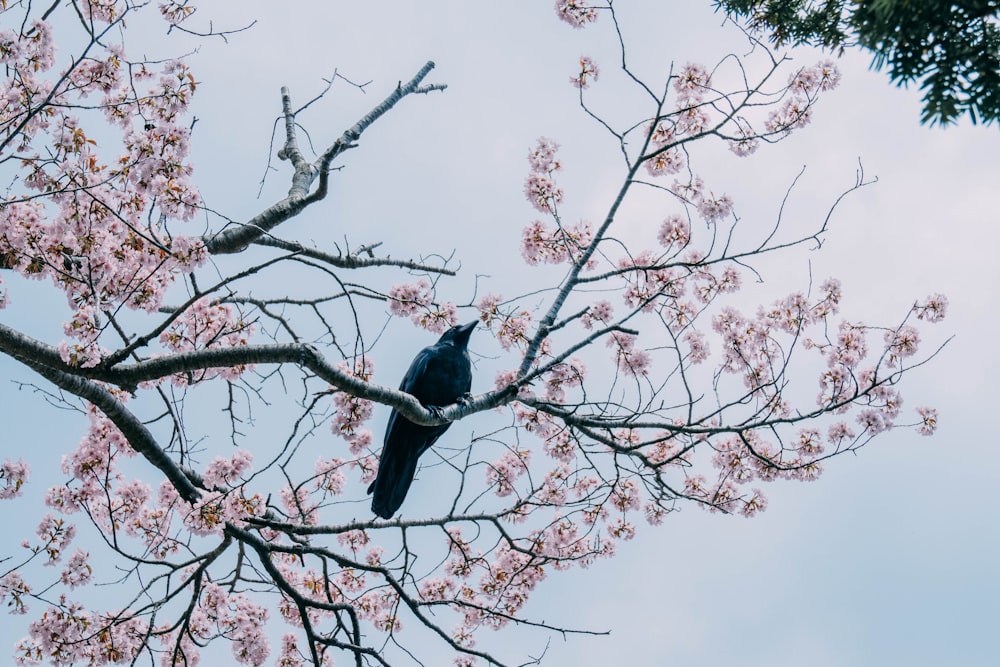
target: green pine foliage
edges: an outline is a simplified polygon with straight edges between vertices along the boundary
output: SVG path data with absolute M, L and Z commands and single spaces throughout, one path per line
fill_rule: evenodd
M 923 93 L 922 123 L 948 124 L 967 113 L 973 123 L 1000 121 L 1000 0 L 962 0 L 955 2 L 940 0 L 716 0 L 717 6 L 755 30 L 763 31 L 778 45 L 809 44 L 839 51 L 856 45 L 873 53 L 872 68 L 887 71 L 894 84 L 905 86 L 918 82 Z

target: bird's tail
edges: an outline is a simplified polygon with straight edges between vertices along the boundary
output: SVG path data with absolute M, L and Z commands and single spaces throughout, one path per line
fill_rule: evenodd
M 369 487 L 367 492 L 373 496 L 371 509 L 373 513 L 385 519 L 389 519 L 398 511 L 404 500 L 415 475 L 417 460 L 418 456 L 403 456 L 399 457 L 382 457 L 379 470 L 375 480 Z

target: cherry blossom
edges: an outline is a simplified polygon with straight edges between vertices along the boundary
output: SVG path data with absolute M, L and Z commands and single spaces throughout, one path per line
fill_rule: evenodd
M 15 498 L 21 495 L 23 491 L 23 486 L 28 480 L 30 476 L 30 468 L 21 458 L 16 461 L 9 459 L 5 459 L 0 466 L 0 478 L 3 481 L 3 485 L 0 489 L 0 500 L 5 499 Z
M 585 27 L 589 23 L 596 21 L 597 17 L 597 10 L 581 0 L 556 0 L 555 4 L 557 15 L 560 19 L 577 29 Z
M 918 407 L 917 411 L 922 421 L 917 431 L 922 435 L 928 436 L 933 435 L 937 428 L 938 416 L 937 410 L 927 407 Z
M 651 362 L 651 357 L 646 351 L 635 348 L 636 335 L 618 332 L 613 332 L 607 341 L 607 345 L 613 349 L 618 367 L 623 370 L 635 376 L 647 375 L 649 371 L 648 367 Z
M 599 68 L 588 55 L 579 57 L 579 73 L 574 77 L 570 77 L 570 81 L 576 88 L 585 89 L 589 87 L 591 82 L 596 81 L 599 76 Z
M 20 574 L 15 570 L 9 572 L 0 579 L 0 603 L 5 603 L 9 609 L 9 613 L 14 614 L 23 615 L 28 612 L 29 607 L 25 602 L 25 597 L 31 593 L 31 588 L 23 580 Z
M 946 314 L 949 303 L 947 297 L 938 293 L 930 295 L 923 303 L 918 302 L 913 309 L 917 314 L 917 318 L 928 322 L 935 323 L 943 320 Z
M 685 64 L 674 78 L 673 86 L 679 98 L 678 104 L 681 108 L 694 105 L 702 100 L 707 89 L 711 82 L 711 76 L 703 65 L 689 62 Z
M 536 210 L 545 213 L 555 212 L 557 206 L 563 197 L 563 190 L 555 185 L 555 181 L 547 175 L 532 171 L 526 178 L 524 186 L 524 193 L 526 198 Z
M 531 171 L 536 173 L 547 174 L 562 169 L 561 164 L 556 156 L 559 146 L 556 142 L 551 139 L 544 137 L 538 139 L 536 147 L 529 152 L 528 159 L 530 165 Z

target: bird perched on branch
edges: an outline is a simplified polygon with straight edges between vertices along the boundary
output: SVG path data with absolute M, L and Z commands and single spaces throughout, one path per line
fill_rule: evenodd
M 415 357 L 399 386 L 400 390 L 412 395 L 425 407 L 434 411 L 453 403 L 467 395 L 471 387 L 471 364 L 467 349 L 470 335 L 478 322 L 474 321 L 464 325 L 452 327 L 443 334 L 436 344 L 423 349 Z M 418 459 L 450 427 L 450 423 L 432 426 L 418 425 L 405 418 L 393 408 L 387 424 L 377 477 L 367 490 L 373 495 L 372 512 L 388 520 L 400 507 L 414 478 Z

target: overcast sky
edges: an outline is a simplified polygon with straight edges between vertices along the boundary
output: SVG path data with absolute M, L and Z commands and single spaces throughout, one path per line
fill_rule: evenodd
M 772 484 L 767 512 L 751 520 L 686 509 L 620 547 L 618 558 L 547 578 L 528 608 L 529 614 L 566 626 L 612 631 L 608 637 L 552 639 L 545 665 L 716 664 L 737 660 L 746 667 L 805 665 L 993 665 L 1000 606 L 1000 532 L 994 506 L 1000 467 L 1000 439 L 996 434 L 998 292 L 1000 128 L 962 124 L 947 129 L 920 127 L 919 93 L 891 88 L 885 75 L 867 71 L 868 58 L 851 53 L 840 61 L 842 85 L 821 101 L 808 128 L 744 162 L 723 155 L 697 168 L 731 196 L 745 219 L 771 224 L 784 191 L 804 165 L 806 172 L 792 199 L 790 222 L 809 226 L 853 180 L 859 163 L 880 182 L 850 197 L 836 213 L 824 247 L 765 267 L 765 286 L 747 292 L 747 306 L 803 287 L 810 276 L 839 276 L 844 286 L 843 316 L 873 324 L 897 322 L 916 298 L 943 291 L 952 305 L 945 323 L 927 329 L 930 342 L 956 336 L 933 363 L 913 373 L 903 387 L 905 408 L 931 404 L 940 410 L 940 429 L 932 439 L 903 430 L 881 437 L 858 455 L 834 460 L 818 482 Z M 305 119 L 316 143 L 329 142 L 396 84 L 411 77 L 429 59 L 438 65 L 427 81 L 448 83 L 447 92 L 405 100 L 347 155 L 329 200 L 305 213 L 284 235 L 308 239 L 318 226 L 335 225 L 355 243 L 383 240 L 393 257 L 455 251 L 464 271 L 442 289 L 456 301 L 470 298 L 476 273 L 491 276 L 497 288 L 512 293 L 527 274 L 516 253 L 520 228 L 536 217 L 520 195 L 528 148 L 542 135 L 562 143 L 566 172 L 562 181 L 577 210 L 602 214 L 618 165 L 607 161 L 616 148 L 580 110 L 567 80 L 580 54 L 591 54 L 611 72 L 614 40 L 606 17 L 584 32 L 556 20 L 550 1 L 456 2 L 241 2 L 236 15 L 214 13 L 216 27 L 258 19 L 253 30 L 207 45 L 190 62 L 201 84 L 195 108 L 196 179 L 210 205 L 239 220 L 281 195 L 288 183 L 272 173 L 260 201 L 256 199 L 283 84 L 300 104 L 317 93 L 334 70 L 357 82 L 371 81 L 367 95 L 341 84 Z M 641 74 L 659 83 L 672 63 L 714 63 L 730 52 L 745 53 L 745 41 L 703 2 L 620 3 L 629 54 Z M 19 419 L 3 455 L 39 438 L 77 440 L 50 421 L 54 410 L 37 397 L 0 387 L 12 409 L 33 419 Z M 2 623 L 0 646 L 10 646 L 24 631 Z M 627 100 L 601 99 L 599 81 L 592 92 L 610 114 Z M 0 360 L 0 376 L 27 377 L 7 360 Z M 795 52 L 796 63 L 811 64 L 817 55 Z M 391 362 L 382 381 L 393 385 Z M 149 55 L 162 55 L 151 39 Z

